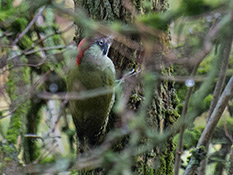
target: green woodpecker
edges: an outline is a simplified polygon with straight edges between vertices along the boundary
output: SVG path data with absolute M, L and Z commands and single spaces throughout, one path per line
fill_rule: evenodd
M 87 142 L 89 146 L 93 146 L 99 143 L 104 134 L 108 120 L 108 116 L 114 102 L 114 93 L 115 71 L 114 65 L 110 58 L 107 55 L 112 41 L 112 37 L 103 37 L 99 36 L 89 40 L 84 38 L 78 46 L 78 53 L 77 57 L 76 66 L 68 72 L 67 82 L 67 86 L 68 92 L 77 94 L 83 93 L 96 92 L 94 96 L 80 99 L 79 98 L 75 99 L 76 98 L 69 99 L 69 105 L 72 116 L 76 129 L 77 135 L 81 144 L 86 144 Z

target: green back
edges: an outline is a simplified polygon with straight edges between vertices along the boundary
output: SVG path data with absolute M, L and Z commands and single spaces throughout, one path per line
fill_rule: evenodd
M 95 65 L 90 64 L 86 62 L 84 62 L 73 69 L 69 72 L 67 80 L 67 84 L 68 92 L 77 92 L 77 95 L 81 93 L 88 93 L 88 90 L 96 91 L 97 95 L 99 90 L 106 90 L 111 88 L 112 92 L 104 94 L 89 98 L 73 100 L 69 100 L 70 109 L 77 131 L 78 138 L 82 141 L 86 136 L 90 143 L 95 142 L 97 136 L 103 127 L 104 123 L 108 116 L 109 111 L 110 111 L 114 85 L 115 77 L 115 72 L 112 71 L 112 65 L 108 66 L 105 66 L 105 70 Z

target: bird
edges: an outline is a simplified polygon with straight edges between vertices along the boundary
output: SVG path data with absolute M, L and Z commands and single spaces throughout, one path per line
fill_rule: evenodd
M 78 46 L 78 52 L 76 60 L 76 64 L 69 72 L 67 78 L 67 89 L 68 93 L 80 95 L 81 94 L 85 94 L 83 98 L 72 98 L 68 99 L 70 112 L 72 116 L 73 120 L 75 126 L 78 139 L 81 145 L 88 145 L 88 148 L 94 147 L 102 142 L 104 137 L 109 115 L 114 102 L 114 85 L 116 74 L 115 67 L 112 61 L 108 56 L 109 49 L 111 45 L 113 39 L 113 35 L 107 36 L 98 35 L 92 38 L 86 38 L 82 39 Z M 83 149 L 80 150 L 83 152 Z

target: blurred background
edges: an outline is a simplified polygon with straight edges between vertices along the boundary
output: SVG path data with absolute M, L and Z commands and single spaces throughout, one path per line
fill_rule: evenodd
M 110 0 L 106 1 L 102 0 L 93 1 L 87 0 L 57 0 L 53 1 L 43 0 L 34 1 L 26 0 L 0 0 L 0 7 L 0 173 L 5 174 L 124 174 L 156 174 L 160 175 L 185 174 L 229 175 L 233 173 L 233 111 L 232 88 L 233 62 L 232 46 L 233 32 L 233 2 L 229 0 L 172 0 L 164 1 L 142 0 Z M 79 143 L 76 137 L 76 132 L 68 106 L 66 83 L 67 74 L 76 61 L 77 45 L 84 37 L 97 34 L 113 34 L 115 37 L 108 55 L 114 63 L 117 74 L 117 79 L 115 89 L 116 96 L 115 103 L 108 122 L 105 140 L 101 145 L 83 155 L 77 154 Z M 217 121 L 211 124 L 211 120 Z

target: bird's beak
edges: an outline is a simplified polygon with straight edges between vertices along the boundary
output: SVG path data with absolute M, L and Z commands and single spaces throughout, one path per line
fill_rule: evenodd
M 114 35 L 110 35 L 108 36 L 107 36 L 106 40 L 108 43 L 112 43 L 114 38 Z

